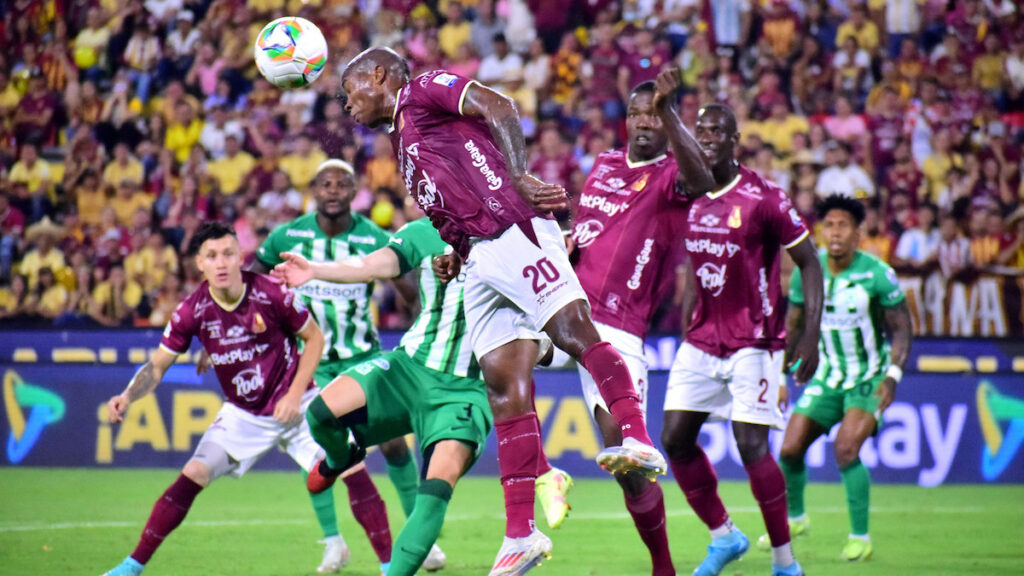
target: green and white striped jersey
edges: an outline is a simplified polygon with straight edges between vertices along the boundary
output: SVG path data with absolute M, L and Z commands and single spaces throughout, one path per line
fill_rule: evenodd
M 851 389 L 863 382 L 884 375 L 890 361 L 890 346 L 884 335 L 883 308 L 896 306 L 906 299 L 898 284 L 897 276 L 892 268 L 874 256 L 858 250 L 849 268 L 833 276 L 827 264 L 827 253 L 822 249 L 819 254 L 824 275 L 824 308 L 822 316 L 821 338 L 819 342 L 820 360 L 814 379 L 832 388 Z M 791 278 L 789 299 L 792 304 L 803 305 L 804 301 L 799 267 Z
M 470 345 L 465 315 L 464 286 L 464 275 L 461 274 L 446 285 L 441 283 L 435 276 L 432 269 L 432 258 L 452 250 L 426 217 L 407 224 L 395 233 L 388 245 L 398 257 L 403 274 L 414 269 L 419 270 L 419 288 L 422 310 L 412 327 L 404 334 L 399 347 L 407 352 L 412 359 L 431 369 L 456 376 L 481 379 L 480 370 Z
M 371 297 L 375 283 L 355 284 L 338 284 L 317 280 L 313 280 L 294 289 L 319 325 L 324 335 L 325 345 L 322 360 L 327 361 L 344 360 L 379 350 L 379 338 L 371 316 Z M 329 262 L 366 255 L 387 245 L 390 235 L 364 216 L 354 212 L 348 230 L 334 237 L 327 237 L 317 224 L 315 212 L 276 227 L 257 251 L 257 257 L 264 266 L 272 268 L 281 262 L 280 252 L 299 253 L 311 262 Z

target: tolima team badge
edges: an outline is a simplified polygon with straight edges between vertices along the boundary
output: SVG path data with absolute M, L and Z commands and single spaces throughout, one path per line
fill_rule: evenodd
M 741 206 L 734 206 L 731 214 L 728 219 L 727 223 L 730 228 L 737 229 L 742 226 L 741 211 Z
M 631 187 L 633 191 L 638 192 L 644 189 L 648 180 L 649 174 L 645 173 L 640 179 L 633 183 Z
M 266 331 L 267 327 L 263 318 L 261 314 L 257 312 L 254 314 L 254 318 L 252 330 L 255 334 L 260 334 Z

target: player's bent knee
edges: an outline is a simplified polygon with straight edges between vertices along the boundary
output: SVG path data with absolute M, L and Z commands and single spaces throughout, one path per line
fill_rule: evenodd
M 454 487 L 459 478 L 467 471 L 472 462 L 474 447 L 461 440 L 450 439 L 436 442 L 425 452 L 425 479 L 436 479 L 443 480 Z
M 193 458 L 188 461 L 182 470 L 182 474 L 200 486 L 205 487 L 209 485 L 212 481 L 210 468 L 203 462 Z
M 853 441 L 837 439 L 834 445 L 834 452 L 837 464 L 840 468 L 844 468 L 855 461 L 859 456 L 860 446 L 857 442 Z
M 379 444 L 378 447 L 387 462 L 392 463 L 405 463 L 409 457 L 409 449 L 404 437 L 398 437 Z

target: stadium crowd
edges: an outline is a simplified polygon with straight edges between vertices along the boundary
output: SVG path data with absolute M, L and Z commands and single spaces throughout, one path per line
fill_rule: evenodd
M 578 192 L 598 153 L 624 142 L 624 98 L 630 88 L 674 64 L 683 74 L 682 118 L 693 125 L 699 105 L 719 100 L 734 108 L 742 137 L 742 159 L 788 190 L 805 221 L 814 224 L 816 202 L 835 192 L 861 197 L 869 209 L 861 246 L 893 265 L 902 274 L 966 280 L 981 273 L 1024 275 L 1024 217 L 1021 143 L 1024 139 L 1024 17 L 1013 0 L 826 0 L 808 2 L 777 0 L 441 0 L 424 3 L 400 0 L 12 0 L 0 8 L 0 176 L 0 322 L 68 326 L 162 326 L 182 296 L 200 283 L 200 275 L 184 250 L 201 221 L 219 219 L 232 223 L 249 258 L 274 226 L 315 208 L 307 186 L 322 160 L 341 157 L 357 167 L 360 189 L 352 207 L 391 231 L 421 214 L 405 193 L 386 135 L 360 128 L 344 113 L 339 72 L 366 45 L 388 45 L 412 60 L 416 73 L 443 67 L 499 89 L 517 101 L 532 150 L 531 170 L 542 179 Z M 255 36 L 264 23 L 283 14 L 307 17 L 322 29 L 330 45 L 330 63 L 323 76 L 307 89 L 280 91 L 258 75 L 251 55 Z M 413 311 L 385 284 L 375 294 L 381 328 L 406 328 Z M 679 318 L 669 304 L 654 328 L 674 332 Z

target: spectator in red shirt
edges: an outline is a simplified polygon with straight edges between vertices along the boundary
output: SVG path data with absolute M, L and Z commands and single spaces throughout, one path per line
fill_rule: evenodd
M 530 160 L 529 171 L 543 181 L 564 187 L 572 197 L 582 184 L 582 174 L 569 146 L 556 127 L 548 126 L 541 131 L 537 151 Z
M 884 86 L 878 104 L 867 118 L 867 126 L 870 137 L 871 149 L 870 157 L 876 174 L 879 180 L 894 161 L 894 152 L 897 144 L 905 132 L 905 114 L 895 87 Z
M 900 138 L 893 149 L 893 162 L 883 173 L 883 188 L 889 203 L 888 210 L 892 214 L 892 203 L 894 197 L 901 196 L 906 198 L 911 209 L 915 211 L 921 199 L 924 182 L 924 178 L 913 159 L 909 142 Z
M 550 54 L 557 51 L 562 41 L 562 35 L 569 27 L 569 17 L 574 12 L 561 2 L 553 2 L 549 0 L 527 0 L 528 7 L 534 16 L 534 25 L 538 35 L 543 41 L 546 51 Z
M 55 144 L 56 139 L 56 131 L 57 125 L 55 116 L 58 109 L 58 96 L 46 87 L 46 80 L 41 71 L 37 70 L 32 71 L 29 81 L 28 90 L 22 98 L 14 115 L 15 135 L 19 142 L 28 142 L 43 146 Z
M 625 51 L 619 71 L 618 87 L 622 101 L 627 101 L 629 92 L 632 88 L 645 81 L 653 81 L 661 70 L 671 59 L 669 52 L 655 42 L 655 36 L 653 31 L 646 29 L 639 29 L 634 35 L 633 46 Z
M 588 102 L 601 106 L 605 116 L 611 119 L 622 118 L 623 110 L 620 92 L 617 88 L 619 69 L 623 62 L 623 53 L 615 41 L 615 28 L 608 24 L 603 24 L 593 28 L 593 34 L 597 43 L 591 47 L 588 58 L 589 66 L 585 67 L 584 74 Z

